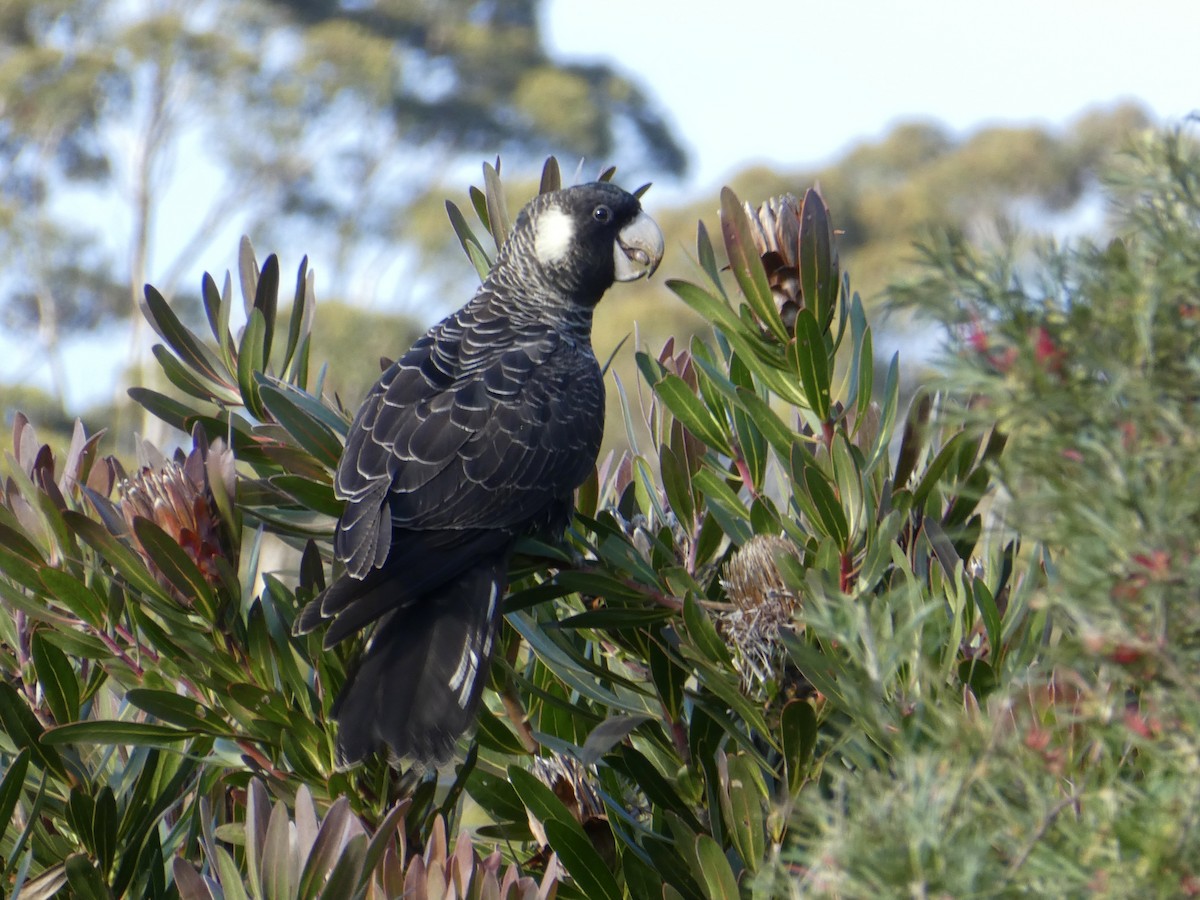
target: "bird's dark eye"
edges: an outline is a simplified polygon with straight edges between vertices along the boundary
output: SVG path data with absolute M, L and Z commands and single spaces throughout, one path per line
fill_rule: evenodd
M 593 219 L 599 223 L 608 223 L 612 217 L 612 211 L 607 205 L 599 205 L 593 211 Z

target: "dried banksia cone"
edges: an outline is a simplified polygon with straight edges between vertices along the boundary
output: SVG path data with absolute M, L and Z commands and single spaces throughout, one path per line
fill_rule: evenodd
M 780 554 L 798 557 L 796 546 L 786 538 L 772 535 L 756 535 L 732 557 L 726 567 L 723 582 L 729 599 L 740 609 L 746 611 L 766 608 L 784 617 L 790 617 L 798 604 L 798 597 L 788 586 L 781 575 L 777 561 Z
M 820 281 L 819 272 L 803 272 L 802 265 L 813 266 L 817 254 L 824 256 L 823 265 L 816 266 L 836 283 L 838 265 L 836 253 L 832 247 L 833 235 L 827 204 L 816 190 L 809 189 L 801 201 L 789 193 L 769 199 L 755 210 L 748 202 L 744 204 L 753 241 L 761 259 L 781 319 L 788 332 L 794 334 L 797 312 L 804 307 L 815 311 L 816 298 L 804 297 L 804 285 L 817 286 Z M 801 249 L 808 246 L 811 259 Z
M 234 473 L 232 453 L 219 438 L 209 447 L 202 434 L 196 434 L 192 451 L 186 457 L 168 460 L 151 444 L 143 442 L 139 455 L 141 464 L 138 470 L 119 484 L 119 511 L 134 539 L 136 549 L 160 583 L 178 597 L 178 593 L 137 538 L 135 523 L 139 517 L 153 522 L 182 548 L 210 584 L 216 586 L 221 580 L 218 560 L 225 559 L 235 566 L 234 549 L 221 520 L 220 507 L 231 508 Z M 220 492 L 225 503 L 219 503 L 216 491 Z
M 736 608 L 719 617 L 719 623 L 733 650 L 734 661 L 742 680 L 743 689 L 749 693 L 762 690 L 773 695 L 786 681 L 787 655 L 781 634 L 794 631 L 793 614 L 800 604 L 800 598 L 788 585 L 781 574 L 778 561 L 783 554 L 798 558 L 798 550 L 791 541 L 779 536 L 757 535 L 738 551 L 727 564 L 722 582 L 729 598 Z

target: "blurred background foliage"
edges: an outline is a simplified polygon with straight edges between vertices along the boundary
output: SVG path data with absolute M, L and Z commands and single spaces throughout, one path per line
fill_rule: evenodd
M 111 428 L 128 451 L 135 432 L 164 437 L 125 400 L 122 384 L 90 411 L 72 399 L 90 379 L 78 360 L 89 356 L 88 345 L 129 346 L 124 384 L 153 378 L 136 299 L 149 279 L 169 298 L 200 276 L 196 260 L 229 257 L 239 234 L 251 234 L 260 246 L 303 246 L 320 264 L 318 288 L 351 316 L 387 315 L 395 320 L 392 346 L 361 352 L 356 324 L 329 310 L 314 360 L 337 360 L 338 393 L 349 403 L 373 377 L 377 355 L 395 355 L 413 334 L 463 302 L 473 280 L 444 226 L 444 198 L 463 204 L 463 160 L 503 152 L 515 195 L 527 196 L 547 150 L 566 160 L 615 160 L 628 181 L 671 180 L 687 166 L 679 138 L 647 89 L 608 65 L 558 63 L 545 52 L 536 2 L 364 3 L 219 0 L 117 4 L 100 0 L 9 0 L 0 15 L 0 316 L 16 357 L 0 390 L 6 411 L 16 407 L 16 389 L 45 391 L 39 403 Z M 869 308 L 916 261 L 910 246 L 926 229 L 951 226 L 993 239 L 1000 219 L 1017 219 L 1035 231 L 1100 233 L 1107 227 L 1095 177 L 1098 167 L 1149 121 L 1138 106 L 1094 110 L 1058 127 L 994 127 L 964 136 L 928 122 L 903 123 L 820 167 L 789 171 L 748 168 L 730 181 L 741 195 L 766 197 L 800 184 L 816 184 L 838 210 L 841 249 Z M 704 325 L 688 310 L 640 289 L 611 299 L 597 318 L 596 345 L 603 359 L 624 340 L 614 368 L 626 384 L 634 378 L 633 350 L 689 337 Z M 697 269 L 689 251 L 696 221 L 714 212 L 704 199 L 657 200 L 649 198 L 668 240 L 667 277 L 694 277 Z M 893 316 L 887 344 L 929 340 Z M 610 447 L 623 444 L 621 432 L 610 430 Z M 588 163 L 579 177 L 594 177 L 598 166 Z

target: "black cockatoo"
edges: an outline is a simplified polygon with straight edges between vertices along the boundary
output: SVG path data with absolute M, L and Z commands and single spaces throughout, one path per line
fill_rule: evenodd
M 445 761 L 476 716 L 498 629 L 509 558 L 517 538 L 530 532 L 560 538 L 571 517 L 574 491 L 593 469 L 603 432 L 605 386 L 591 344 L 592 310 L 612 283 L 651 275 L 662 258 L 663 234 L 633 195 L 609 183 L 591 183 L 543 194 L 523 208 L 490 273 L 469 303 L 433 327 L 381 376 L 355 416 L 336 476 L 335 491 L 346 503 L 333 548 L 346 571 L 299 614 L 296 631 L 305 633 L 328 621 L 326 648 L 376 622 L 364 653 L 334 703 L 339 763 L 352 764 L 385 747 L 395 757 L 435 763 Z

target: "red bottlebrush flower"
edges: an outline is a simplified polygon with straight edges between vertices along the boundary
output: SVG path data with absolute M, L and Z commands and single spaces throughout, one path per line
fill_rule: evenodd
M 1044 326 L 1039 326 L 1031 333 L 1035 360 L 1042 369 L 1053 374 L 1060 374 L 1065 360 L 1065 352 L 1057 343 Z

